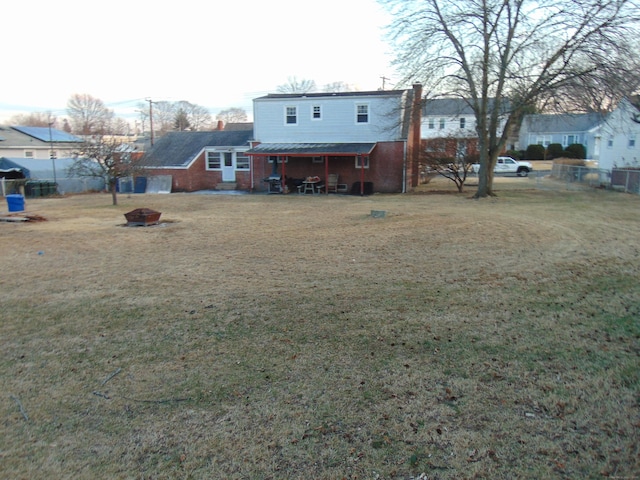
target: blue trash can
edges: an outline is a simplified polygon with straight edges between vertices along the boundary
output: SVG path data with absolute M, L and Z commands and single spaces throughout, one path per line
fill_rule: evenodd
M 24 201 L 24 196 L 20 194 L 10 194 L 6 196 L 8 207 L 9 212 L 13 212 L 24 211 L 25 202 Z

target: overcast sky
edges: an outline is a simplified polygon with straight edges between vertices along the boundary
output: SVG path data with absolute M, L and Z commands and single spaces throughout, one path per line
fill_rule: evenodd
M 133 119 L 138 104 L 146 99 L 174 101 L 184 100 L 206 107 L 215 116 L 222 109 L 241 106 L 251 115 L 253 98 L 273 92 L 290 77 L 314 80 L 319 88 L 328 83 L 343 82 L 354 85 L 361 90 L 376 90 L 382 86 L 382 76 L 390 77 L 385 86 L 390 88 L 394 79 L 389 48 L 384 40 L 384 27 L 390 20 L 375 0 L 235 0 L 154 2 L 135 0 L 115 0 L 95 3 L 84 0 L 37 0 L 28 2 L 12 1 L 3 7 L 3 66 L 0 105 L 0 121 L 16 113 L 52 111 L 57 116 L 65 115 L 66 102 L 73 93 L 86 93 L 100 99 L 118 115 Z

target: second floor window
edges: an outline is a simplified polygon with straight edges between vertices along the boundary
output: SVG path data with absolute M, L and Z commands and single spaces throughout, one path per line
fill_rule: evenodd
M 441 130 L 445 128 L 445 120 L 444 118 L 440 118 L 439 123 L 439 129 L 441 129 Z
M 368 105 L 364 104 L 360 104 L 355 108 L 357 108 L 356 115 L 356 122 L 359 123 L 368 123 L 369 121 L 369 112 Z
M 435 129 L 435 120 L 432 118 L 431 117 L 428 121 L 428 128 L 431 129 Z
M 466 118 L 462 117 L 461 117 L 459 121 L 460 129 L 465 129 L 466 122 Z
M 315 120 L 319 120 L 322 118 L 321 111 L 321 106 L 319 105 L 314 105 L 312 108 L 312 119 Z
M 286 124 L 292 125 L 297 124 L 297 107 L 293 106 L 288 106 L 285 110 L 285 116 L 286 116 L 285 120 Z

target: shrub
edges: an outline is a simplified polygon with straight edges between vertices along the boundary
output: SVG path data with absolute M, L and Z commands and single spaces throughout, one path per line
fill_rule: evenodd
M 509 150 L 505 152 L 505 155 L 510 157 L 516 160 L 521 160 L 522 158 L 523 152 L 519 150 Z
M 571 158 L 580 159 L 586 159 L 586 148 L 581 144 L 571 144 L 565 149 L 564 156 Z
M 556 158 L 558 159 L 554 159 L 554 164 L 573 166 L 586 166 L 586 162 L 584 160 L 572 158 Z
M 528 146 L 525 152 L 525 158 L 528 160 L 544 160 L 545 156 L 545 148 L 541 145 L 537 144 L 533 144 Z
M 546 159 L 550 160 L 564 156 L 564 150 L 563 146 L 559 143 L 553 143 L 548 145 Z

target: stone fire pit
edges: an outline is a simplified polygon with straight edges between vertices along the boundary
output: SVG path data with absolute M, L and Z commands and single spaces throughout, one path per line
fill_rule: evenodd
M 160 219 L 161 213 L 151 209 L 145 208 L 139 208 L 124 214 L 127 221 L 127 226 L 145 226 L 154 225 L 158 224 Z

